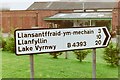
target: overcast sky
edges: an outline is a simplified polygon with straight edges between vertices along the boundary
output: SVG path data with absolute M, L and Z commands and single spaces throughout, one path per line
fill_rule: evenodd
M 39 2 L 40 1 L 40 2 L 51 1 L 61 1 L 59 0 L 4 0 L 0 0 L 0 8 L 8 8 L 12 10 L 24 10 L 28 8 L 31 4 L 35 2 Z M 62 1 L 98 1 L 96 2 L 100 1 L 105 2 L 103 1 L 107 2 L 105 1 L 109 2 L 118 1 L 116 0 L 61 0 Z

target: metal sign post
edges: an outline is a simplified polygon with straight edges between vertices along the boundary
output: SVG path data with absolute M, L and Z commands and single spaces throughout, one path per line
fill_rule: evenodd
M 68 52 L 66 50 L 65 55 L 65 59 L 68 59 Z
M 30 67 L 31 73 L 30 71 L 31 79 L 32 80 L 34 80 L 34 56 L 32 55 L 30 55 Z
M 92 76 L 93 80 L 96 80 L 96 49 L 93 49 L 92 58 L 93 59 L 92 62 Z
M 34 80 L 34 55 L 32 54 L 28 57 L 30 57 L 30 72 L 31 80 Z M 38 19 L 36 21 L 36 26 L 38 26 Z M 36 18 L 38 18 L 38 13 L 37 14 L 36 12 L 37 16 Z M 31 27 L 34 28 L 38 28 L 36 27 Z

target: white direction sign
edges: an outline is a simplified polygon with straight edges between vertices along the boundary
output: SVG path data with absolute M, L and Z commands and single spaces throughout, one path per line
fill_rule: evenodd
M 15 42 L 16 54 L 19 55 L 28 54 L 32 54 L 48 52 L 65 51 L 69 50 L 82 49 L 93 48 L 106 47 L 108 45 L 108 41 L 109 43 L 111 37 L 106 27 L 87 27 L 85 28 L 70 28 L 54 29 L 19 29 L 15 31 Z

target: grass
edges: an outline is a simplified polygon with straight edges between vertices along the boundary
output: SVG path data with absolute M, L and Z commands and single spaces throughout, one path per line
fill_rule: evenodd
M 81 63 L 76 59 L 74 54 L 72 52 L 68 52 L 69 58 L 67 59 L 64 58 L 64 54 L 60 56 L 59 57 L 58 59 L 54 59 L 48 54 L 40 54 L 34 55 L 34 60 L 35 74 L 35 78 L 92 78 L 92 55 L 93 54 L 89 53 L 85 60 Z M 30 68 L 29 55 L 20 56 L 16 56 L 14 53 L 6 52 L 2 52 L 2 78 L 29 78 L 30 76 Z M 97 49 L 97 67 L 96 74 L 97 72 L 97 78 L 118 78 L 118 68 L 116 67 L 112 67 L 105 62 L 102 58 L 103 53 L 103 49 Z
M 0 79 L 2 79 L 2 66 L 0 66 Z M 2 65 L 2 54 L 0 54 L 0 65 Z M 0 53 L 2 53 L 1 49 L 0 48 Z

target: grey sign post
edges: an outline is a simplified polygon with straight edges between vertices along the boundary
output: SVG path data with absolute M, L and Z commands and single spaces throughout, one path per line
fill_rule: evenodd
M 31 70 L 30 74 L 31 76 L 31 80 L 34 80 L 34 58 L 33 54 L 31 55 L 30 56 L 30 70 L 31 68 L 30 72 Z
M 30 72 L 31 80 L 34 80 L 34 55 L 32 55 L 34 54 L 30 55 Z M 38 26 L 38 19 L 36 19 L 37 21 L 36 22 L 36 26 Z M 37 29 L 39 27 L 32 27 L 32 29 L 36 28 Z M 36 12 L 37 16 L 36 18 L 38 18 L 38 12 L 37 14 Z
M 92 58 L 93 59 L 92 64 L 92 76 L 93 80 L 95 80 L 96 76 L 96 49 L 93 49 Z

